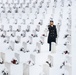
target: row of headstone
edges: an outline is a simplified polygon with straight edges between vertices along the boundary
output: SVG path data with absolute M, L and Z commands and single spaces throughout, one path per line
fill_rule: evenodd
M 12 59 L 10 63 L 15 64 L 16 64 L 16 65 L 20 63 L 20 54 L 16 53 L 15 53 L 13 58 Z M 32 65 L 35 65 L 36 58 L 34 54 L 30 54 L 30 59 L 28 59 L 28 64 L 29 66 L 32 62 Z M 7 60 L 5 58 L 5 53 L 1 52 L 0 53 L 0 64 L 3 64 L 7 62 Z
M 65 73 L 61 74 L 63 75 L 67 75 L 66 74 L 68 75 L 72 75 L 72 63 L 71 50 L 71 20 L 72 22 L 71 15 L 71 8 L 69 8 L 68 11 L 68 15 L 66 23 L 67 29 L 66 30 L 66 34 L 64 35 L 64 39 L 66 39 L 65 44 L 64 42 L 64 46 L 67 48 L 63 51 L 62 55 L 63 53 L 65 57 L 65 60 L 63 61 L 61 66 L 60 67 L 62 70 L 64 68 L 65 69 Z M 69 4 L 69 6 L 70 6 L 70 5 Z M 68 74 L 67 74 L 67 73 L 68 73 Z
M 49 75 L 50 67 L 54 66 L 53 65 L 53 57 L 50 55 L 49 54 L 47 59 L 49 60 L 44 64 L 43 65 L 42 69 L 43 67 L 43 71 L 44 75 Z M 11 75 L 11 64 L 7 62 L 5 63 L 5 67 L 2 71 L 3 75 L 5 74 L 6 75 Z M 23 63 L 23 75 L 29 75 L 29 70 L 30 72 L 29 68 L 30 70 L 30 66 L 29 66 L 31 62 L 30 60 L 29 64 L 25 63 Z M 33 65 L 35 65 L 35 55 L 31 54 L 30 57 L 33 62 L 32 66 Z M 19 61 L 19 56 L 16 52 L 15 55 L 16 59 L 17 57 L 17 61 Z
M 12 68 L 10 63 L 6 62 L 4 65 L 4 67 L 2 71 L 1 70 L 2 74 L 3 75 L 11 75 L 11 68 Z M 29 75 L 29 65 L 25 63 L 23 63 L 23 75 Z
M 15 11 L 13 12 L 18 13 L 19 8 L 20 9 L 24 9 L 22 11 L 23 14 L 24 12 L 25 14 L 26 10 L 25 8 L 29 8 L 29 3 L 27 4 L 23 7 L 24 4 L 20 4 L 20 6 L 19 7 L 15 7 L 19 4 L 14 4 L 13 2 L 13 6 L 12 8 L 10 4 L 7 4 L 8 5 L 8 11 L 6 12 L 6 8 L 5 7 L 3 3 L 3 6 L 0 6 L 4 9 L 0 12 L 5 13 L 5 12 L 7 13 L 12 13 L 12 10 L 15 9 Z M 45 2 L 43 1 L 41 1 L 38 7 L 38 8 L 42 8 L 43 6 L 41 5 Z M 37 3 L 35 4 L 33 4 L 32 7 L 35 8 Z M 48 1 L 46 7 L 49 8 L 49 3 Z M 31 11 L 32 11 L 32 10 L 31 9 Z M 5 5 L 6 5 L 6 4 L 5 4 Z
M 53 67 L 53 56 L 49 55 L 48 54 L 47 61 L 43 64 L 42 68 L 43 70 L 41 71 L 45 74 L 43 75 L 49 75 L 50 66 L 51 67 Z M 23 71 L 24 75 L 29 75 L 30 64 L 31 66 L 36 64 L 35 62 L 36 58 L 35 55 L 31 54 L 30 56 L 30 60 L 28 64 L 24 63 L 26 64 L 22 64 L 25 65 L 23 67 Z M 32 64 L 31 65 L 31 63 L 32 63 Z
M 14 57 L 11 61 L 10 63 L 17 64 L 21 63 L 20 62 L 20 56 L 17 52 L 16 54 L 15 52 Z M 8 61 L 5 59 L 5 53 L 1 52 L 0 53 L 0 64 L 4 64 Z
M 29 0 L 29 1 L 27 4 L 26 0 L 13 0 L 7 1 L 9 0 L 6 1 L 0 0 L 0 4 L 21 4 L 21 6 L 24 4 L 26 4 L 26 7 L 30 7 L 29 6 L 32 2 L 33 1 Z M 67 5 L 70 6 L 72 5 L 72 1 L 70 0 L 68 0 Z M 64 0 L 62 1 L 63 0 L 60 1 L 62 8 L 64 5 Z M 38 2 L 38 0 L 37 0 L 34 2 L 33 3 L 34 8 L 35 6 Z M 44 4 L 44 0 L 42 0 L 40 3 L 41 6 L 43 2 Z M 54 0 L 55 6 L 57 2 L 57 1 L 58 0 Z M 48 2 L 52 2 L 49 0 L 48 0 Z
M 18 27 L 16 30 L 14 30 L 13 31 L 13 26 L 11 25 L 9 25 L 9 30 L 4 30 L 4 25 L 1 25 L 0 30 L 1 31 L 3 32 L 4 31 L 8 32 L 6 33 L 10 32 L 14 32 L 15 31 L 16 34 L 16 32 L 20 32 L 21 30 L 21 26 L 19 24 Z M 28 25 L 27 24 L 26 32 L 29 32 L 30 30 L 30 26 Z
M 2 52 L 0 53 L 0 57 L 2 60 L 0 60 L 0 62 L 1 64 L 4 63 L 4 69 L 2 70 L 2 75 L 11 75 L 11 66 L 12 64 L 16 65 L 20 63 L 20 55 L 18 53 L 15 53 L 13 59 L 11 60 L 11 63 L 5 62 L 5 53 L 2 53 Z M 36 60 L 35 55 L 32 54 L 30 54 L 30 59 L 28 60 L 28 63 L 23 63 L 23 75 L 29 75 L 29 68 L 30 68 L 30 66 L 35 65 L 35 60 Z M 13 63 L 11 64 L 11 63 Z

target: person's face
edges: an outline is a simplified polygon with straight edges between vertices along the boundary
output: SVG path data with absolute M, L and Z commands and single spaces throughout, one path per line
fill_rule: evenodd
M 55 23 L 51 22 L 50 21 L 50 25 L 53 25 Z

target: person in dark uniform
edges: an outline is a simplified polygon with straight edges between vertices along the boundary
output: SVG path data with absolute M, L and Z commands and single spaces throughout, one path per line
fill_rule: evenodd
M 57 32 L 56 26 L 55 26 L 53 21 L 50 21 L 50 25 L 48 25 L 49 34 L 48 37 L 49 49 L 50 52 L 51 50 L 51 42 L 55 42 L 56 44 Z

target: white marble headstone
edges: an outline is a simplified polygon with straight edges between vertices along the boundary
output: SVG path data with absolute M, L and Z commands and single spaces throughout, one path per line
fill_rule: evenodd
M 43 71 L 44 75 L 49 75 L 49 68 L 48 64 L 43 64 Z
M 19 64 L 20 60 L 20 55 L 17 53 L 15 53 L 15 57 L 17 58 Z
M 28 65 L 24 63 L 23 64 L 23 75 L 29 75 L 29 65 Z
M 8 75 L 11 75 L 11 64 L 7 62 L 5 62 L 5 68 L 7 69 L 8 73 Z

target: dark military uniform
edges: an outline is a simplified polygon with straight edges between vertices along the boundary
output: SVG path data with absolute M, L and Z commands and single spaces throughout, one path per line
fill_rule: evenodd
M 53 27 L 50 25 L 48 25 L 48 27 L 49 33 L 47 42 L 48 42 L 50 46 L 49 51 L 51 50 L 51 42 L 55 42 L 56 43 L 57 34 L 57 30 L 55 25 L 53 25 Z

